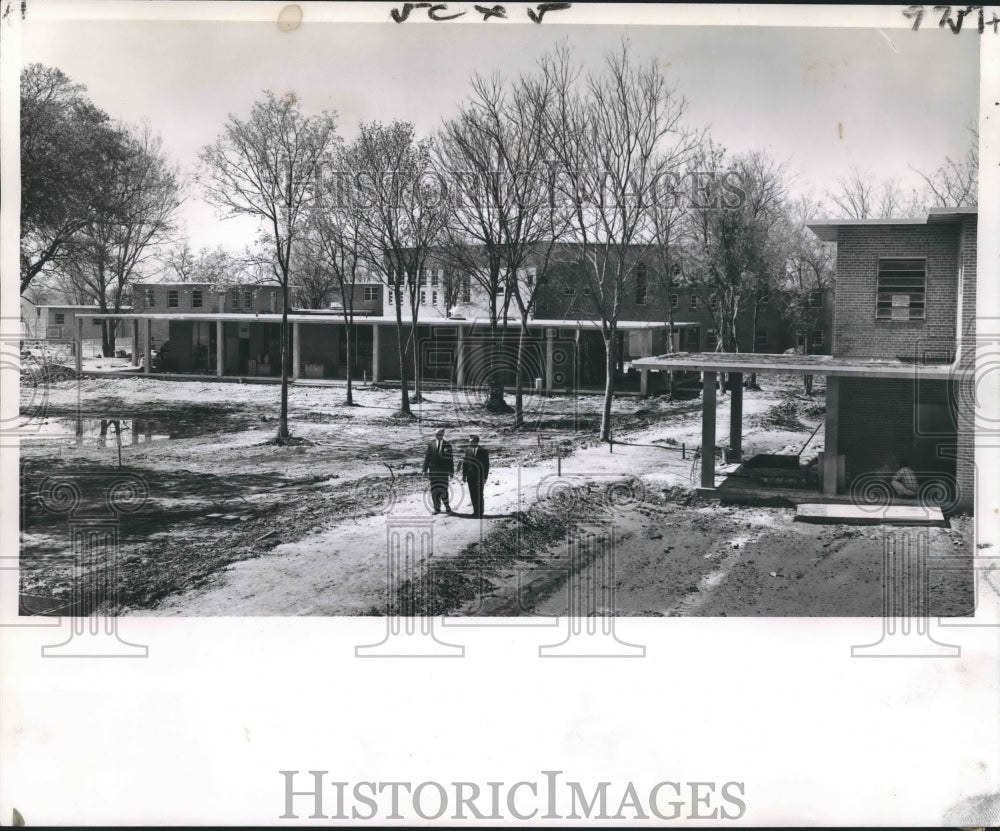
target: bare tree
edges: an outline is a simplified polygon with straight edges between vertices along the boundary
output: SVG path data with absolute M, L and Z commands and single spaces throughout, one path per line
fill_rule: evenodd
M 583 94 L 576 89 L 577 72 L 564 47 L 542 61 L 542 71 L 554 91 L 554 100 L 545 117 L 550 132 L 548 142 L 559 164 L 559 190 L 573 210 L 572 228 L 568 238 L 584 276 L 605 349 L 605 389 L 600 432 L 601 440 L 611 440 L 611 414 L 620 338 L 618 328 L 621 305 L 634 280 L 636 269 L 654 243 L 649 204 L 653 188 L 663 173 L 664 160 L 685 158 L 695 143 L 694 135 L 683 126 L 687 102 L 668 86 L 655 60 L 641 67 L 633 63 L 627 40 L 618 52 L 607 55 L 603 74 L 588 77 Z
M 440 242 L 448 211 L 445 197 L 433 167 L 431 141 L 417 139 L 412 124 L 395 120 L 387 126 L 377 122 L 361 123 L 358 137 L 344 153 L 345 171 L 349 174 L 350 186 L 347 198 L 357 200 L 363 257 L 386 286 L 390 302 L 395 310 L 401 381 L 401 416 L 411 416 L 408 386 L 407 357 L 412 356 L 414 367 L 414 401 L 420 398 L 419 356 L 416 341 L 420 302 L 420 284 L 431 249 Z M 409 307 L 410 318 L 405 338 L 402 305 L 405 297 Z
M 189 242 L 185 240 L 175 244 L 167 249 L 161 263 L 161 271 L 168 279 L 188 283 L 204 283 L 220 290 L 232 285 L 258 281 L 250 267 L 257 257 L 247 252 L 240 254 L 234 254 L 221 246 L 213 248 L 203 247 L 196 253 L 191 247 Z
M 925 185 L 923 196 L 925 200 L 941 207 L 957 207 L 975 205 L 978 200 L 979 140 L 978 125 L 974 122 L 966 126 L 970 136 L 970 142 L 965 154 L 961 159 L 946 158 L 944 163 L 932 174 L 928 174 L 911 167 L 921 178 Z
M 288 442 L 288 384 L 289 338 L 287 318 L 290 301 L 291 276 L 297 245 L 303 234 L 309 206 L 313 199 L 327 153 L 338 141 L 335 115 L 325 112 L 314 117 L 302 114 L 297 96 L 291 93 L 277 97 L 268 90 L 263 99 L 255 103 L 246 121 L 230 114 L 218 140 L 201 151 L 202 169 L 198 177 L 207 198 L 227 216 L 247 215 L 257 218 L 266 230 L 273 253 L 274 272 L 282 292 L 281 351 L 281 396 L 277 444 Z
M 802 334 L 802 354 L 811 354 L 814 348 L 813 337 L 823 313 L 823 304 L 828 302 L 828 293 L 835 281 L 835 245 L 821 241 L 806 227 L 806 223 L 820 213 L 819 206 L 809 198 L 803 197 L 789 204 L 782 224 L 785 237 L 786 267 L 776 278 L 774 285 L 776 300 L 783 317 L 794 331 Z M 804 390 L 808 396 L 812 394 L 812 375 L 803 376 Z
M 534 308 L 539 279 L 528 279 L 528 264 L 543 277 L 556 242 L 566 226 L 566 211 L 560 216 L 548 179 L 552 167 L 542 164 L 546 148 L 545 112 L 553 100 L 552 84 L 544 75 L 518 79 L 513 85 L 496 76 L 472 78 L 472 93 L 455 118 L 444 122 L 439 141 L 439 165 L 454 185 L 452 220 L 449 227 L 451 257 L 479 282 L 487 295 L 493 344 L 497 342 L 499 313 L 506 315 L 512 298 L 521 316 L 515 376 L 514 427 L 523 427 L 523 379 L 529 320 Z M 503 399 L 503 374 L 491 369 L 490 395 L 486 407 L 492 411 L 509 411 Z
M 651 254 L 656 267 L 652 272 L 665 300 L 663 307 L 667 329 L 668 351 L 673 351 L 675 328 L 673 298 L 683 271 L 683 254 L 686 239 L 691 229 L 691 201 L 686 192 L 699 174 L 697 170 L 691 168 L 692 158 L 685 166 L 680 159 L 664 161 L 660 166 L 662 171 L 652 190 L 650 209 L 651 225 L 654 244 Z M 669 373 L 669 396 L 672 401 L 674 393 L 674 371 Z M 706 136 L 703 132 L 695 138 L 692 148 L 700 147 Z
M 852 165 L 848 174 L 838 179 L 835 187 L 826 194 L 835 207 L 844 217 L 854 219 L 876 219 L 913 216 L 915 208 L 915 193 L 907 194 L 897 178 L 879 180 L 870 169 L 862 169 Z
M 122 127 L 120 131 L 119 149 L 108 162 L 106 176 L 94 185 L 96 191 L 92 209 L 83 225 L 65 246 L 66 256 L 61 259 L 59 268 L 79 294 L 87 296 L 97 303 L 102 313 L 118 313 L 131 298 L 132 279 L 154 266 L 162 245 L 166 243 L 172 230 L 175 212 L 180 203 L 178 177 L 163 154 L 160 138 L 145 128 L 134 129 Z M 112 321 L 102 321 L 102 352 L 106 357 L 114 354 L 117 325 Z
M 56 264 L 71 240 L 89 221 L 95 208 L 101 210 L 97 200 L 109 175 L 108 164 L 119 153 L 120 136 L 106 113 L 96 107 L 85 94 L 85 87 L 74 83 L 60 70 L 35 63 L 23 68 L 20 79 L 21 207 L 20 289 L 22 293 L 43 270 Z
M 370 274 L 370 268 L 364 257 L 363 230 L 364 226 L 360 206 L 353 202 L 341 201 L 341 194 L 335 189 L 325 189 L 311 211 L 309 240 L 307 250 L 312 272 L 316 274 L 316 286 L 329 286 L 323 296 L 337 294 L 341 301 L 341 313 L 345 324 L 347 406 L 354 406 L 353 393 L 352 348 L 356 338 L 355 321 L 355 301 L 360 279 Z M 340 171 L 345 169 L 344 159 L 332 155 L 329 169 Z
M 780 237 L 775 230 L 782 215 L 785 193 L 784 168 L 760 153 L 743 154 L 727 163 L 724 152 L 716 147 L 709 147 L 702 164 L 707 174 L 705 186 L 693 201 L 691 239 L 686 252 L 684 276 L 691 289 L 711 311 L 717 335 L 717 351 L 739 352 L 738 322 L 741 313 L 755 303 L 782 267 Z

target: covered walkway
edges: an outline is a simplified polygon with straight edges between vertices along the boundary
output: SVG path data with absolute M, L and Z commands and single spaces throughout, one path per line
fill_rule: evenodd
M 892 379 L 947 382 L 959 380 L 961 370 L 953 365 L 930 362 L 920 363 L 895 360 L 838 358 L 825 355 L 790 355 L 727 353 L 679 353 L 641 359 L 632 362 L 632 367 L 643 373 L 662 371 L 689 371 L 702 373 L 702 444 L 700 486 L 704 491 L 717 492 L 715 466 L 717 381 L 720 373 L 729 373 L 730 407 L 730 461 L 742 460 L 742 410 L 743 378 L 745 374 L 820 375 L 826 377 L 826 411 L 824 429 L 824 461 L 820 470 L 820 493 L 834 501 L 843 487 L 839 443 L 840 398 L 841 378 L 869 379 L 873 382 Z M 801 502 L 808 496 L 815 499 L 817 493 L 802 489 L 758 486 L 740 478 L 738 470 L 725 481 L 730 483 L 729 489 L 762 498 L 799 493 Z M 877 435 L 870 439 L 877 443 Z

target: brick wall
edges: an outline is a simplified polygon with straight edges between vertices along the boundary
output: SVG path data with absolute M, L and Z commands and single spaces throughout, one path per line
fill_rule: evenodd
M 836 303 L 834 315 L 834 355 L 840 357 L 891 358 L 914 355 L 929 342 L 953 345 L 956 334 L 956 305 L 959 243 L 959 227 L 948 223 L 934 225 L 841 227 L 838 236 Z M 904 258 L 925 256 L 927 264 L 925 321 L 895 321 L 875 319 L 878 262 L 880 258 Z
M 272 285 L 252 286 L 242 286 L 221 290 L 208 284 L 148 284 L 138 283 L 134 290 L 135 311 L 161 314 L 206 313 L 230 312 L 235 313 L 280 313 L 282 309 L 282 296 L 280 287 Z M 201 292 L 201 305 L 196 307 L 194 303 L 196 292 Z M 170 306 L 171 292 L 176 292 L 176 306 Z M 252 302 L 246 304 L 246 291 L 252 291 Z M 238 292 L 237 303 L 235 307 L 232 301 L 232 291 Z M 153 303 L 149 302 L 149 292 L 151 292 Z
M 925 381 L 918 384 L 909 379 L 842 378 L 839 428 L 838 433 L 838 452 L 846 456 L 846 467 L 849 478 L 887 466 L 895 470 L 904 459 L 923 478 L 936 470 L 950 477 L 956 476 L 956 442 L 953 422 L 948 416 L 951 392 L 947 381 Z
M 971 372 L 974 368 L 976 342 L 977 216 L 964 218 L 962 227 L 961 256 L 962 290 L 962 359 L 960 363 L 967 374 L 954 385 L 958 423 L 957 472 L 961 509 L 972 512 L 974 504 L 975 482 L 975 382 Z

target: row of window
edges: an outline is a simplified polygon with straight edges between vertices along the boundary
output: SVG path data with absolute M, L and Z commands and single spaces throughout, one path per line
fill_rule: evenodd
M 804 347 L 807 336 L 810 350 L 824 347 L 824 330 L 810 330 L 806 332 L 797 329 L 794 334 L 797 347 Z M 755 346 L 767 346 L 769 342 L 768 331 L 763 328 L 756 329 Z M 706 329 L 706 341 L 708 349 L 714 349 L 718 343 L 718 337 L 714 329 Z
M 419 305 L 428 305 L 428 291 L 423 289 L 419 293 Z M 438 302 L 439 292 L 435 290 L 429 292 L 430 304 L 432 306 L 437 306 Z M 387 294 L 387 301 L 389 305 L 394 305 L 394 291 L 389 291 Z
M 65 313 L 54 313 L 54 325 L 61 325 L 65 324 Z M 92 319 L 92 324 L 96 326 L 100 326 L 103 321 L 99 319 Z

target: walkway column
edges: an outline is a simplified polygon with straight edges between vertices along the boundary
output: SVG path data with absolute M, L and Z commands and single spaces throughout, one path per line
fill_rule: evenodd
M 545 328 L 546 345 L 545 362 L 545 387 L 546 391 L 551 392 L 554 386 L 554 343 L 556 330 L 553 328 Z
M 464 387 L 466 380 L 466 362 L 465 339 L 465 327 L 459 325 L 457 329 L 456 360 L 456 383 L 458 387 Z
M 300 376 L 301 355 L 300 332 L 300 322 L 292 322 L 292 358 L 293 362 L 292 371 L 292 381 L 298 380 Z M 348 356 L 348 363 L 350 360 L 350 356 Z
M 76 325 L 75 342 L 76 371 L 78 375 L 82 372 L 83 333 L 83 319 L 79 316 L 75 318 Z
M 132 321 L 132 357 L 131 362 L 133 367 L 139 366 L 139 322 L 137 319 Z
M 216 373 L 217 377 L 222 377 L 224 370 L 224 354 L 225 350 L 224 331 L 223 321 L 221 319 L 216 321 L 216 343 L 217 347 L 216 360 Z
M 714 489 L 715 483 L 716 401 L 716 372 L 703 372 L 703 403 L 701 465 L 701 487 Z
M 148 375 L 151 371 L 152 354 L 151 356 L 152 346 L 151 331 L 152 323 L 152 319 L 146 318 L 144 321 L 144 373 Z
M 373 324 L 372 331 L 372 384 L 379 383 L 380 377 L 380 363 L 379 359 L 380 351 L 380 326 L 377 324 Z
M 742 411 L 743 373 L 729 373 L 730 387 L 730 461 L 738 461 L 742 460 Z
M 644 396 L 648 395 L 648 387 L 649 369 L 640 369 L 640 394 Z
M 840 378 L 836 376 L 826 376 L 826 398 L 825 429 L 822 480 L 822 492 L 826 495 L 835 495 L 837 491 L 837 478 L 839 462 L 838 455 L 839 402 L 840 396 L 839 384 Z

